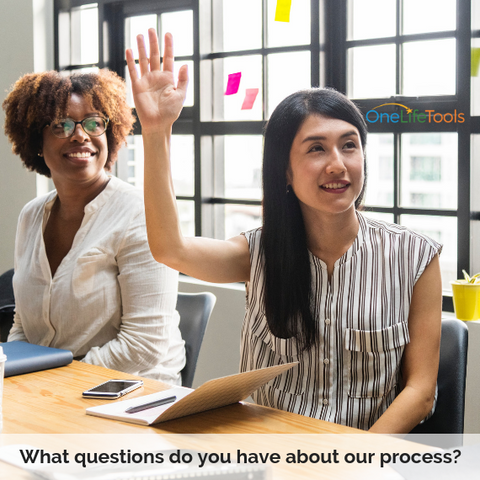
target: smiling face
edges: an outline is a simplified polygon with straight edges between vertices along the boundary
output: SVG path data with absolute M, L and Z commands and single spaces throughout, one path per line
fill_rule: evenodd
M 356 127 L 345 121 L 321 115 L 309 115 L 299 129 L 292 144 L 287 179 L 298 199 L 303 213 L 305 217 L 313 213 L 318 214 L 337 214 L 355 211 L 355 201 L 361 192 L 364 181 L 364 155 L 359 133 Z
M 42 155 L 51 172 L 52 179 L 57 187 L 59 183 L 64 182 L 85 183 L 94 182 L 106 175 L 104 168 L 107 160 L 108 153 L 107 138 L 105 133 L 97 137 L 91 137 L 82 129 L 81 125 L 76 125 L 74 132 L 69 138 L 59 138 L 55 136 L 49 125 L 43 129 L 43 146 Z M 66 116 L 78 122 L 91 115 L 102 115 L 102 113 L 95 110 L 85 98 L 77 94 L 72 94 L 68 102 Z

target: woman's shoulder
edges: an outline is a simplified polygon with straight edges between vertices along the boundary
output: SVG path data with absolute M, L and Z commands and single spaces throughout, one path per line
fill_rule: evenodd
M 359 213 L 359 218 L 362 218 L 365 225 L 368 230 L 375 235 L 385 238 L 388 237 L 395 238 L 398 240 L 416 243 L 426 246 L 430 246 L 439 253 L 441 251 L 442 245 L 427 235 L 423 233 L 413 230 L 405 226 L 369 217 Z
M 56 189 L 49 192 L 41 195 L 31 200 L 22 208 L 20 216 L 24 218 L 32 215 L 36 215 L 39 211 L 43 211 L 44 207 L 55 199 L 57 194 Z
M 257 227 L 257 228 L 246 231 L 241 232 L 241 235 L 245 236 L 249 244 L 253 241 L 259 240 L 261 239 L 262 231 L 262 227 Z
M 111 176 L 109 182 L 111 186 L 115 191 L 124 195 L 130 196 L 141 199 L 143 202 L 143 192 L 140 188 L 133 185 L 115 176 Z
M 144 211 L 144 200 L 143 191 L 139 188 L 132 185 L 114 176 L 112 176 L 105 192 L 109 197 L 110 201 L 115 204 L 116 208 L 122 209 L 122 207 L 126 208 L 130 211 L 137 209 Z

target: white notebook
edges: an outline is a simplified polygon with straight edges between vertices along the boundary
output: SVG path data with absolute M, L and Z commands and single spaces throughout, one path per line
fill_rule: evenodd
M 150 425 L 221 407 L 238 402 L 245 399 L 260 387 L 282 373 L 295 366 L 299 362 L 293 362 L 223 377 L 208 381 L 196 389 L 181 387 L 176 387 L 160 392 L 128 400 L 87 408 L 86 414 L 119 420 L 144 425 Z M 175 395 L 177 399 L 172 403 L 129 414 L 125 412 L 127 408 L 152 402 Z

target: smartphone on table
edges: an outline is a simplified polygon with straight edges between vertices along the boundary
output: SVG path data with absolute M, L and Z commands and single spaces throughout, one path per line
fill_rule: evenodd
M 90 398 L 116 399 L 142 386 L 144 381 L 138 380 L 126 380 L 116 379 L 114 380 L 109 380 L 82 393 L 83 397 Z

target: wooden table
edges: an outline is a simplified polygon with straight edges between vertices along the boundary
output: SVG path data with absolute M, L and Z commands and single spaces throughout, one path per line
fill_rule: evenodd
M 354 433 L 358 430 L 278 410 L 247 403 L 233 405 L 207 412 L 148 427 L 85 415 L 85 408 L 113 401 L 98 399 L 86 399 L 82 397 L 82 392 L 104 381 L 115 378 L 135 379 L 139 377 L 75 361 L 68 366 L 19 376 L 8 377 L 4 381 L 4 420 L 3 433 L 53 433 L 57 434 L 88 433 L 142 434 L 149 433 L 225 433 L 229 434 L 284 433 Z M 170 387 L 158 381 L 143 378 L 144 385 L 116 402 L 161 391 Z
M 241 450 L 256 452 L 296 452 L 299 448 L 304 452 L 327 452 L 335 448 L 338 452 L 387 451 L 424 451 L 426 447 L 393 438 L 370 434 L 351 428 L 291 413 L 247 403 L 237 404 L 147 427 L 86 415 L 84 410 L 90 406 L 102 404 L 105 400 L 83 398 L 81 392 L 109 379 L 120 378 L 140 378 L 131 375 L 74 361 L 70 366 L 8 378 L 4 379 L 3 410 L 4 425 L 1 437 L 3 444 L 22 443 L 23 438 L 40 440 L 40 446 L 43 438 L 48 438 L 52 448 L 60 449 L 66 438 L 73 440 L 83 448 L 94 440 L 102 439 L 102 449 L 114 449 L 128 444 L 130 448 L 141 448 L 142 442 L 152 443 L 152 439 L 166 438 L 164 434 L 216 434 L 207 436 L 185 435 L 168 436 L 169 441 L 182 448 L 194 448 L 212 452 Z M 369 478 L 400 478 L 388 467 L 380 470 L 378 465 L 361 466 L 357 465 L 283 465 L 274 466 L 274 478 L 354 478 L 363 478 L 362 471 Z M 145 386 L 128 394 L 127 399 L 168 389 L 168 385 L 149 379 L 143 379 Z M 27 478 L 19 469 L 0 463 L 0 479 Z M 61 435 L 57 434 L 102 434 L 98 435 Z M 310 434 L 336 434 L 335 436 Z M 43 436 L 27 434 L 48 434 Z

